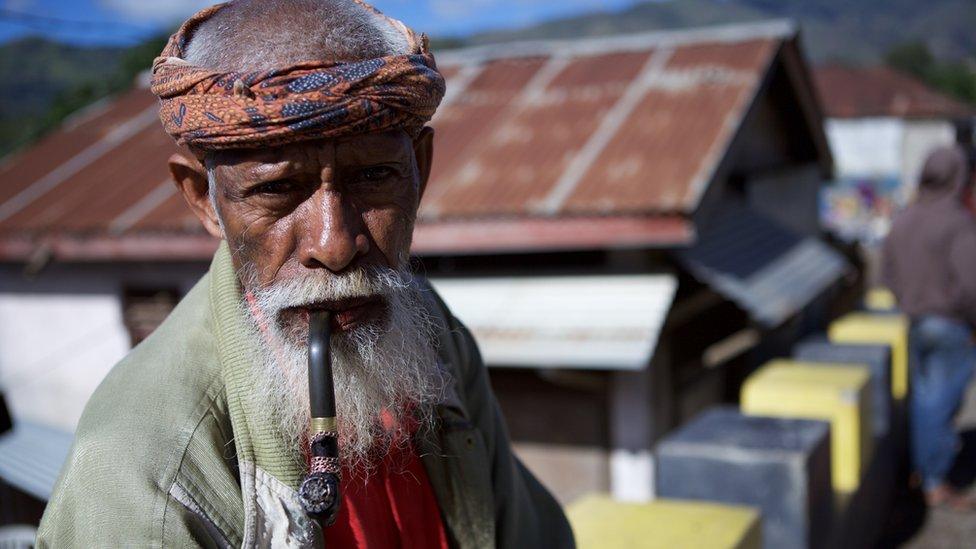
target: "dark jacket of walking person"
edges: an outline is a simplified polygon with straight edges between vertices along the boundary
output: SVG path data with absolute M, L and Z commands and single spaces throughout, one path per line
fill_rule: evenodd
M 913 356 L 911 410 L 912 465 L 921 478 L 928 502 L 932 504 L 962 505 L 965 501 L 945 481 L 960 445 L 953 427 L 953 419 L 961 403 L 976 362 L 976 351 L 972 336 L 976 320 L 976 219 L 963 203 L 964 190 L 971 178 L 963 151 L 956 147 L 944 147 L 932 152 L 923 166 L 916 201 L 897 216 L 884 246 L 883 263 L 884 282 L 896 296 L 899 306 L 911 319 L 910 342 Z

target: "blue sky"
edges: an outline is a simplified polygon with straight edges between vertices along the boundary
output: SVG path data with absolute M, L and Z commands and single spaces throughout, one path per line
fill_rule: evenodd
M 79 44 L 131 44 L 146 36 L 166 30 L 198 9 L 212 3 L 206 0 L 0 0 L 0 43 L 27 34 L 40 34 L 63 41 Z M 414 28 L 435 36 L 462 35 L 493 28 L 518 27 L 557 17 L 593 11 L 618 9 L 634 4 L 633 0 L 374 0 L 374 5 L 386 13 L 403 21 Z M 10 19 L 25 19 L 18 13 L 26 13 L 51 19 L 29 18 L 28 24 L 16 23 Z M 77 25 L 63 24 L 60 20 L 83 22 Z

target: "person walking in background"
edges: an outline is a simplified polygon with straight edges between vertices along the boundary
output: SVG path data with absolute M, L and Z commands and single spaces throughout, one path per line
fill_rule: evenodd
M 883 281 L 895 295 L 900 308 L 911 318 L 910 345 L 913 355 L 910 433 L 913 468 L 920 476 L 928 505 L 973 508 L 974 501 L 963 496 L 946 481 L 960 443 L 952 424 L 976 365 L 973 329 L 976 324 L 976 217 L 964 206 L 963 197 L 972 178 L 965 153 L 960 147 L 945 147 L 933 150 L 924 164 L 915 201 L 896 217 L 883 249 Z

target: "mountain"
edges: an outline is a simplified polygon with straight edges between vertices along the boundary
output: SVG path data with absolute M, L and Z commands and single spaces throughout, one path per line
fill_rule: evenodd
M 40 38 L 26 38 L 0 45 L 0 80 L 5 83 L 0 89 L 0 155 L 34 138 L 48 126 L 52 108 L 59 101 L 71 101 L 70 111 L 77 107 L 73 103 L 86 103 L 104 94 L 103 83 L 114 75 L 126 51 L 122 48 L 85 48 L 65 45 Z M 78 97 L 81 101 L 69 100 L 68 96 Z
M 876 63 L 883 60 L 886 52 L 898 45 L 911 42 L 923 42 L 939 61 L 976 61 L 976 3 L 972 0 L 779 0 L 670 0 L 639 3 L 621 11 L 597 13 L 551 21 L 527 28 L 478 34 L 468 38 L 467 43 L 480 44 L 532 39 L 570 38 L 699 26 L 726 23 L 788 18 L 799 22 L 806 52 L 814 61 L 837 60 L 860 63 Z
M 125 52 L 124 48 L 85 48 L 65 45 L 40 38 L 27 38 L 0 45 L 0 78 L 5 84 L 0 90 L 0 119 L 10 116 L 43 114 L 53 99 L 82 81 L 104 79 L 113 74 Z
M 0 78 L 5 84 L 0 90 L 0 157 L 34 140 L 72 113 L 100 98 L 128 88 L 137 74 L 149 67 L 153 59 L 162 48 L 165 39 L 157 36 L 131 48 L 106 47 L 90 48 L 65 45 L 39 38 L 27 38 L 0 45 Z

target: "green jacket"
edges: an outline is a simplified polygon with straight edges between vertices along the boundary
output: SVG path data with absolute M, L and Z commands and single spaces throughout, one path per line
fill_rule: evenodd
M 249 361 L 254 354 L 238 308 L 240 291 L 226 245 L 222 243 L 207 273 L 160 327 L 111 371 L 88 403 L 77 430 L 74 444 L 40 525 L 38 547 L 322 547 L 321 530 L 302 512 L 295 489 L 304 473 L 264 417 L 245 399 L 255 371 Z M 434 436 L 418 437 L 421 456 L 437 498 L 448 537 L 456 547 L 572 547 L 572 534 L 560 506 L 512 453 L 503 418 L 488 383 L 486 370 L 470 335 L 430 292 L 432 310 L 442 321 L 440 357 L 454 381 L 446 399 L 437 406 L 439 422 Z

